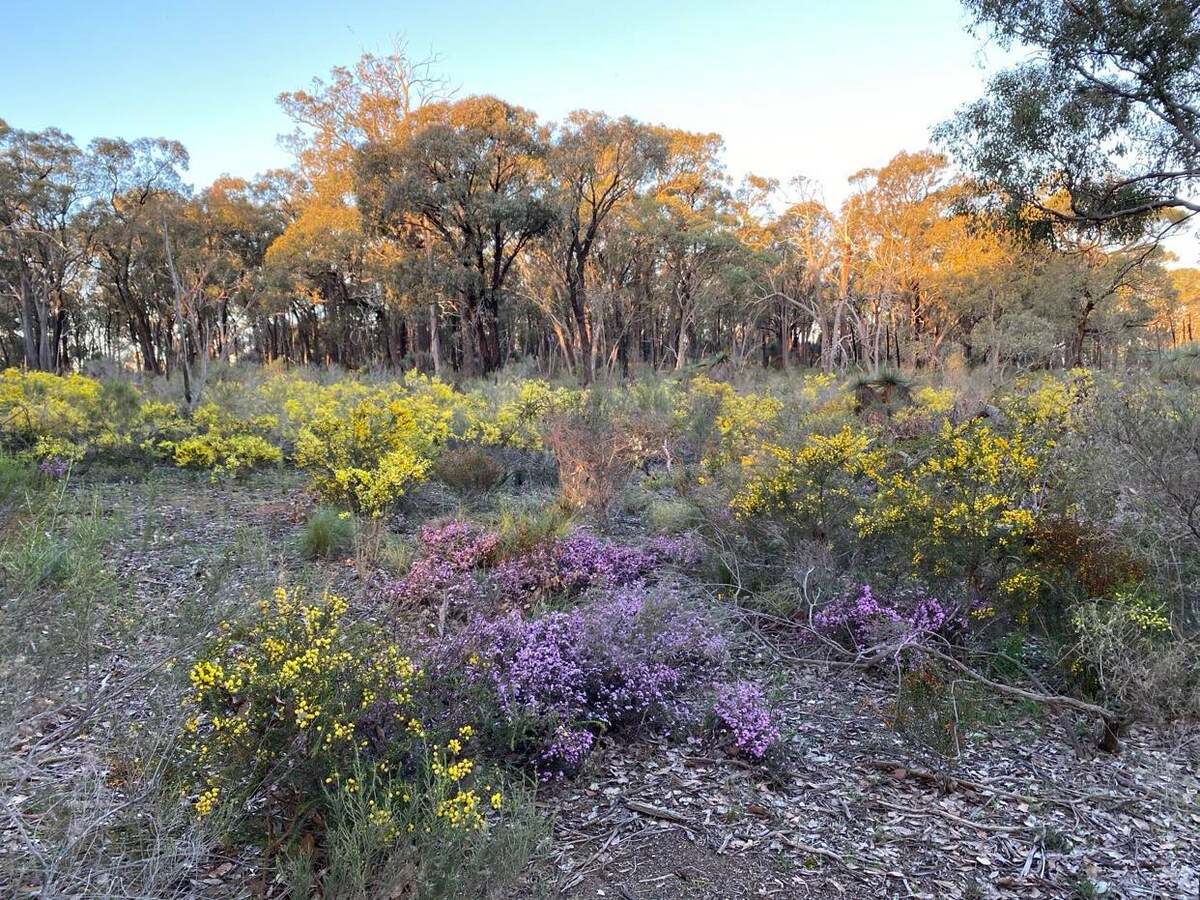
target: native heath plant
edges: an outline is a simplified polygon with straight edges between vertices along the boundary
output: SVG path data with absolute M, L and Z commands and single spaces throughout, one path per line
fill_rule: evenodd
M 725 660 L 725 644 L 711 621 L 668 589 L 649 592 L 641 583 L 595 598 L 568 612 L 552 612 L 531 618 L 515 610 L 496 619 L 477 619 L 461 634 L 432 649 L 432 670 L 462 676 L 460 696 L 473 706 L 473 717 L 492 752 L 533 768 L 543 778 L 554 778 L 577 771 L 601 734 L 630 735 L 687 721 L 693 714 L 697 694 L 703 694 Z
M 751 759 L 761 760 L 780 736 L 762 692 L 757 686 L 746 682 L 738 682 L 718 688 L 713 708 L 713 715 L 719 726 L 731 736 L 734 748 Z
M 423 676 L 416 663 L 374 628 L 344 626 L 345 602 L 335 596 L 312 601 L 282 588 L 259 606 L 259 617 L 245 626 L 227 626 L 191 670 L 191 714 L 185 724 L 184 759 L 194 778 L 193 804 L 197 815 L 205 818 L 224 806 L 238 817 L 259 815 L 316 831 L 339 826 L 337 795 L 354 795 L 373 808 L 372 820 L 387 841 L 401 840 L 400 830 L 481 829 L 504 802 L 472 755 L 474 727 L 460 720 L 441 734 L 429 729 L 418 700 Z
M 931 637 L 948 637 L 964 627 L 962 619 L 953 615 L 942 602 L 918 588 L 881 599 L 869 584 L 862 584 L 848 591 L 815 614 L 813 623 L 820 632 L 843 643 L 850 649 L 859 651 L 885 644 L 893 645 L 899 650 Z

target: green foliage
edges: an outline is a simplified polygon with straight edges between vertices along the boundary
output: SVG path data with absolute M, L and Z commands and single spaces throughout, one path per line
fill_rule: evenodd
M 958 755 L 966 735 L 980 718 L 983 699 L 978 690 L 966 681 L 949 679 L 938 666 L 927 662 L 901 675 L 894 713 L 894 726 L 897 731 L 947 757 Z
M 1068 671 L 1077 689 L 1133 717 L 1154 721 L 1169 720 L 1200 714 L 1200 646 L 1193 640 L 1177 640 L 1164 603 L 1141 586 L 1123 585 L 1110 596 L 1079 603 L 1071 612 L 1070 623 L 1075 639 L 1067 657 Z
M 365 822 L 376 830 L 375 848 L 403 848 L 415 833 L 485 832 L 504 805 L 503 795 L 468 754 L 474 730 L 468 723 L 440 737 L 427 733 L 419 702 L 421 672 L 377 627 L 343 625 L 346 603 L 333 596 L 313 603 L 279 588 L 271 600 L 261 602 L 256 620 L 228 627 L 191 669 L 191 716 L 184 725 L 183 762 L 192 772 L 196 814 L 204 819 L 222 807 L 248 811 L 249 820 L 278 817 L 320 837 L 355 836 Z M 268 831 L 259 829 L 256 836 L 265 842 Z
M 354 551 L 355 523 L 350 514 L 324 507 L 316 510 L 305 523 L 300 534 L 300 544 L 302 552 L 306 558 L 327 560 L 344 559 Z
M 500 557 L 516 556 L 553 541 L 565 538 L 573 526 L 574 518 L 570 509 L 560 502 L 545 503 L 515 503 L 503 505 L 496 524 L 499 539 L 498 550 Z
M 0 450 L 0 514 L 7 507 L 21 501 L 25 493 L 34 488 L 37 482 L 35 471 L 31 465 Z
M 1200 166 L 1200 153 L 1193 138 L 1197 126 L 1194 104 L 1200 30 L 1192 4 L 1179 2 L 1128 3 L 1117 0 L 1065 3 L 1054 0 L 964 0 L 977 26 L 997 36 L 1002 44 L 1032 49 L 1032 58 L 994 76 L 984 97 L 960 110 L 954 120 L 940 127 L 938 137 L 955 149 L 964 167 L 983 182 L 997 185 L 1015 222 L 1043 236 L 1061 222 L 1058 216 L 1029 216 L 1029 204 L 1054 206 L 1059 214 L 1093 226 L 1106 226 L 1120 237 L 1135 235 L 1148 226 L 1159 208 L 1186 208 L 1189 189 Z M 1069 204 L 1051 201 L 1058 192 L 1069 194 Z
M 211 431 L 204 434 L 187 437 L 173 445 L 173 461 L 181 468 L 193 468 L 211 471 L 214 476 L 223 474 L 239 476 L 253 470 L 279 464 L 282 460 L 282 452 L 259 435 L 247 434 L 223 435 Z

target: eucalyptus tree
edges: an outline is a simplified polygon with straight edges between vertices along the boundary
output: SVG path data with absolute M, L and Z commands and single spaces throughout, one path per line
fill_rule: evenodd
M 984 97 L 966 106 L 939 129 L 939 136 L 973 175 L 999 190 L 1015 220 L 1049 233 L 1058 222 L 1103 226 L 1127 238 L 1147 226 L 1165 209 L 1189 216 L 1200 210 L 1200 3 L 1195 0 L 963 0 L 977 30 L 996 39 L 1003 47 L 1032 52 L 1030 58 L 992 77 Z M 1045 202 L 1060 193 L 1070 198 L 1066 205 Z M 1028 216 L 1031 206 L 1044 215 Z
M 501 311 L 515 263 L 532 240 L 546 233 L 554 221 L 555 207 L 548 197 L 545 173 L 546 139 L 532 112 L 487 95 L 427 104 L 415 113 L 412 134 L 399 141 L 369 144 L 360 151 L 358 167 L 358 205 L 373 229 L 426 255 L 448 292 L 458 299 L 457 331 L 459 364 L 466 375 L 492 372 L 502 364 Z
M 569 115 L 550 142 L 546 159 L 553 200 L 557 207 L 556 226 L 548 237 L 557 260 L 569 313 L 573 320 L 578 375 L 585 386 L 593 377 L 596 364 L 594 325 L 595 313 L 588 294 L 593 252 L 604 243 L 606 223 L 623 204 L 630 202 L 654 172 L 665 163 L 667 150 L 662 132 L 647 127 L 627 117 L 615 120 L 600 112 L 577 111 Z
M 89 250 L 88 230 L 77 227 L 80 215 L 88 206 L 88 171 L 83 155 L 70 136 L 55 128 L 35 132 L 13 129 L 0 119 L 0 251 L 7 263 L 0 268 L 0 277 L 5 279 L 5 292 L 15 303 L 21 336 L 23 363 L 30 368 L 53 372 L 65 366 L 68 314 L 77 287 L 86 270 Z
M 387 55 L 364 54 L 352 67 L 335 67 L 327 79 L 314 79 L 310 89 L 281 93 L 277 102 L 297 127 L 286 143 L 296 156 L 288 193 L 290 212 L 285 229 L 266 255 L 268 278 L 278 301 L 291 297 L 265 326 L 274 346 L 291 345 L 290 336 L 279 335 L 278 317 L 294 319 L 303 359 L 325 358 L 350 364 L 364 362 L 376 337 L 393 347 L 392 311 L 378 276 L 396 260 L 387 252 L 382 260 L 366 229 L 355 198 L 355 165 L 358 152 L 366 145 L 398 144 L 408 137 L 416 125 L 412 115 L 424 104 L 450 96 L 446 81 L 436 73 L 436 59 L 413 60 L 399 43 Z
M 164 250 L 163 218 L 183 206 L 189 193 L 181 178 L 190 158 L 181 143 L 162 139 L 143 138 L 132 141 L 102 138 L 92 141 L 88 152 L 94 201 L 87 212 L 94 238 L 93 263 L 101 299 L 107 299 L 122 320 L 139 354 L 144 371 L 159 373 L 166 371 L 170 362 L 170 346 L 174 322 L 171 281 Z

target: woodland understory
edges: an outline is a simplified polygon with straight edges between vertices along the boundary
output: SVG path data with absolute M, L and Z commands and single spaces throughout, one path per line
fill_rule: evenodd
M 6 440 L 3 572 L 4 888 L 18 896 L 630 897 L 843 896 L 1185 896 L 1196 889 L 1197 757 L 1195 466 L 1200 435 L 1190 367 L 1179 364 L 1120 380 L 1080 370 L 1005 384 L 762 374 L 728 384 L 696 371 L 611 389 L 508 378 L 454 389 L 412 373 L 400 381 L 313 371 L 219 370 L 196 414 L 182 418 L 167 399 L 179 386 L 7 372 L 0 381 Z

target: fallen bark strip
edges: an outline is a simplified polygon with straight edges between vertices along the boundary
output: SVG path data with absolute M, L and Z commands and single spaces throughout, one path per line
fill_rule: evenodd
M 994 690 L 1027 700 L 1051 706 L 1064 707 L 1087 713 L 1101 719 L 1107 724 L 1117 726 L 1123 723 L 1123 718 L 1111 710 L 1096 704 L 1063 695 L 1040 693 L 1020 688 L 991 680 L 953 657 L 927 646 L 922 646 L 922 651 L 948 664 L 969 678 Z
M 1010 834 L 1030 831 L 1029 827 L 1021 826 L 1006 826 L 975 822 L 935 807 L 930 807 L 924 810 L 907 807 L 875 799 L 868 801 L 880 807 L 910 816 L 923 817 L 930 815 L 937 815 L 958 823 L 972 828 L 988 832 Z
M 690 825 L 691 821 L 686 817 L 665 808 L 634 800 L 625 800 L 625 806 L 632 811 L 644 815 L 685 825 Z

